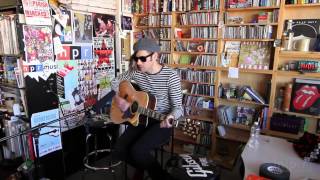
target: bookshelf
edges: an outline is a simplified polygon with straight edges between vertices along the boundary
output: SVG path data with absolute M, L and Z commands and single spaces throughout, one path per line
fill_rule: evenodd
M 228 0 L 214 1 L 216 4 L 210 8 L 201 7 L 203 1 L 199 1 L 197 9 L 192 9 L 192 1 L 185 1 L 181 8 L 178 1 L 164 13 L 156 12 L 160 14 L 171 14 L 172 19 L 170 39 L 171 49 L 168 53 L 168 61 L 161 61 L 172 68 L 183 70 L 209 72 L 213 71 L 214 75 L 210 81 L 207 80 L 181 79 L 182 86 L 184 90 L 184 96 L 189 96 L 198 97 L 210 100 L 214 102 L 214 110 L 211 110 L 211 116 L 207 113 L 210 109 L 205 114 L 188 116 L 186 118 L 212 122 L 213 126 L 212 133 L 212 141 L 210 157 L 214 159 L 223 159 L 219 155 L 220 144 L 225 144 L 221 141 L 232 141 L 233 145 L 241 146 L 248 140 L 250 132 L 250 123 L 240 123 L 224 124 L 219 121 L 217 107 L 221 105 L 246 107 L 255 109 L 260 112 L 265 119 L 265 128 L 262 132 L 269 135 L 292 139 L 296 139 L 302 134 L 292 134 L 270 130 L 270 122 L 271 116 L 275 113 L 280 113 L 294 115 L 307 118 L 309 122 L 308 131 L 315 133 L 316 121 L 320 117 L 301 113 L 289 112 L 285 112 L 275 108 L 276 99 L 278 95 L 279 88 L 289 82 L 292 82 L 294 78 L 310 78 L 319 79 L 320 73 L 300 73 L 296 71 L 284 71 L 279 68 L 289 62 L 295 62 L 302 59 L 308 59 L 316 61 L 320 61 L 320 52 L 282 51 L 280 46 L 274 45 L 280 42 L 285 25 L 287 19 L 320 19 L 319 11 L 320 3 L 308 4 L 286 4 L 285 0 L 278 0 L 262 1 L 265 3 L 249 5 L 244 4 L 236 5 L 228 3 Z M 267 54 L 270 55 L 266 64 L 259 64 L 255 66 L 238 66 L 241 50 L 241 45 L 246 44 L 256 44 L 259 48 L 269 47 Z M 252 100 L 245 100 L 234 98 L 225 98 L 221 92 L 224 87 L 228 87 L 232 84 L 238 86 L 242 86 L 247 85 L 251 87 L 267 101 L 263 104 Z M 212 96 L 194 93 L 191 93 L 191 89 L 196 85 L 203 85 L 214 86 L 214 92 Z M 214 48 L 207 51 L 197 51 L 189 48 L 192 44 L 205 46 L 205 42 L 214 44 Z M 237 47 L 236 57 L 231 57 L 229 64 L 225 64 L 225 58 L 228 54 L 228 46 Z M 235 67 L 239 68 L 238 79 L 229 78 L 229 67 Z M 224 137 L 220 136 L 217 130 L 217 125 L 224 125 L 227 135 Z M 198 56 L 212 63 L 208 64 L 196 63 Z M 134 15 L 134 19 L 139 20 L 143 16 L 154 13 L 141 13 Z M 201 16 L 212 17 L 210 23 L 201 21 Z M 202 32 L 203 37 L 193 32 Z M 236 58 L 236 64 L 231 63 Z M 227 165 L 232 166 L 232 160 L 231 162 Z M 199 111 L 203 112 L 200 107 Z M 195 111 L 199 110 L 195 107 Z

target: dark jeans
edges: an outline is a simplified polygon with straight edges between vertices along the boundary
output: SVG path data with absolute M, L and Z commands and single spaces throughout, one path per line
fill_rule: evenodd
M 131 165 L 139 169 L 143 170 L 147 170 L 150 177 L 154 180 L 160 179 L 165 172 L 164 171 L 156 159 L 152 156 L 151 151 L 156 148 L 169 141 L 171 133 L 171 128 L 160 128 L 159 122 L 154 122 L 149 122 L 149 124 L 146 128 L 144 125 L 139 125 L 136 127 L 129 125 L 125 132 L 123 133 L 117 141 L 115 146 L 115 150 L 113 152 L 113 157 L 120 160 L 128 162 Z

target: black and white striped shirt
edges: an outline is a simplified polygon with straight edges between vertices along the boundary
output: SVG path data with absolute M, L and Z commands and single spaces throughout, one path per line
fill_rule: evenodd
M 155 109 L 158 112 L 165 114 L 172 114 L 177 120 L 183 114 L 182 105 L 182 94 L 180 80 L 176 72 L 172 69 L 168 67 L 164 66 L 159 72 L 155 74 L 151 74 L 145 73 L 135 70 L 127 71 L 112 80 L 111 84 L 114 91 L 118 92 L 119 88 L 119 83 L 123 80 L 130 80 L 135 82 L 139 87 L 142 91 L 147 92 L 155 96 L 157 100 L 157 103 Z

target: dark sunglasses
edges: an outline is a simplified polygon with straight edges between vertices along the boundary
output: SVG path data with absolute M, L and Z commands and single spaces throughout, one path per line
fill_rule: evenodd
M 139 56 L 141 57 L 134 56 L 133 58 L 135 62 L 138 62 L 139 58 L 142 62 L 146 62 L 147 58 L 153 55 L 154 54 L 152 51 L 152 53 L 146 56 Z

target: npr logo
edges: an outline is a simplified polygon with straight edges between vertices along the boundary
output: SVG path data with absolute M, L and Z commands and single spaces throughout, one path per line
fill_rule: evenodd
M 64 51 L 58 54 L 57 57 L 58 60 L 74 60 L 89 59 L 93 59 L 92 52 L 92 46 L 63 46 Z

